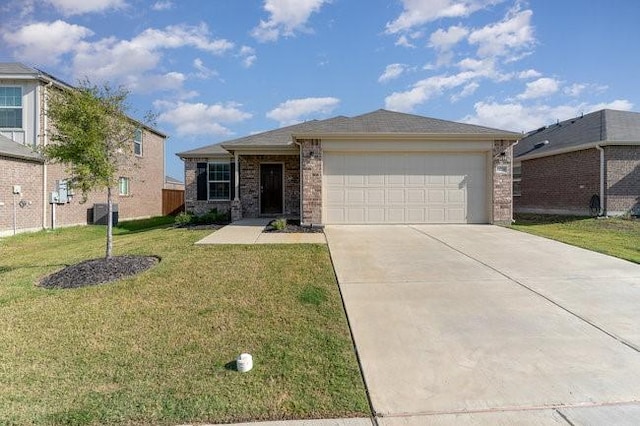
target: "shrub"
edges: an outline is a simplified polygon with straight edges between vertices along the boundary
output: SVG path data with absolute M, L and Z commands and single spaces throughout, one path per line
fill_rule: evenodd
M 279 218 L 271 222 L 271 226 L 276 230 L 283 230 L 286 228 L 287 220 L 284 218 Z
M 193 217 L 190 213 L 182 212 L 177 215 L 176 216 L 174 222 L 176 225 L 181 226 L 187 225 L 192 222 Z

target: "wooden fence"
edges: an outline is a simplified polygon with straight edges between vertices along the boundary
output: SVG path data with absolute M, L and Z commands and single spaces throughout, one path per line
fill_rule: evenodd
M 176 215 L 184 210 L 184 196 L 185 190 L 162 189 L 162 201 L 163 215 Z

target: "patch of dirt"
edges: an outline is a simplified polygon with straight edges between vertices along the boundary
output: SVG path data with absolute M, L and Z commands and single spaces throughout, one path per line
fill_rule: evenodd
M 47 288 L 59 288 L 63 289 L 76 288 L 107 283 L 138 274 L 147 270 L 154 266 L 160 262 L 160 258 L 155 256 L 116 256 L 109 259 L 104 258 L 87 260 L 77 264 L 68 266 L 63 269 L 45 277 L 40 282 L 40 286 Z
M 263 232 L 270 233 L 323 233 L 323 229 L 315 227 L 301 226 L 299 220 L 287 220 L 287 224 L 285 228 L 281 230 L 276 229 L 272 227 L 271 223 L 267 226 Z

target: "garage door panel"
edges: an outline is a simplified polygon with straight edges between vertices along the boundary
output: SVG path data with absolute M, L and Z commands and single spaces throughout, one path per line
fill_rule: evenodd
M 325 152 L 323 159 L 324 165 L 325 223 L 486 223 L 488 215 L 487 209 L 486 154 L 480 153 L 449 154 L 439 153 L 413 153 L 409 154 L 395 153 L 341 153 Z

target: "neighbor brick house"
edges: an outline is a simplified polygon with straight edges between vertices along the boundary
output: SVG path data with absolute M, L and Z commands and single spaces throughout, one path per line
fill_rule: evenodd
M 340 116 L 320 121 L 316 120 L 240 138 L 177 154 L 185 163 L 185 205 L 187 211 L 201 214 L 213 208 L 231 212 L 232 219 L 283 216 L 300 218 L 302 225 L 404 223 L 509 223 L 512 218 L 512 192 L 511 169 L 512 146 L 521 135 L 515 133 L 478 126 L 383 110 L 354 117 Z
M 50 124 L 45 113 L 47 91 L 59 89 L 73 89 L 69 85 L 41 71 L 16 63 L 0 63 L 0 236 L 17 232 L 72 225 L 92 223 L 93 204 L 106 203 L 106 192 L 91 192 L 86 203 L 81 203 L 81 196 L 68 191 L 65 185 L 68 176 L 63 165 L 47 163 L 37 152 L 39 147 L 51 143 L 49 137 Z M 139 129 L 131 143 L 136 166 L 120 176 L 114 203 L 118 204 L 119 219 L 130 219 L 162 215 L 162 190 L 164 183 L 164 147 L 166 136 L 154 129 L 138 123 Z
M 587 215 L 591 214 L 612 215 L 632 214 L 640 215 L 640 113 L 605 109 L 541 128 L 526 135 L 514 148 L 514 206 L 516 212 L 532 213 Z

